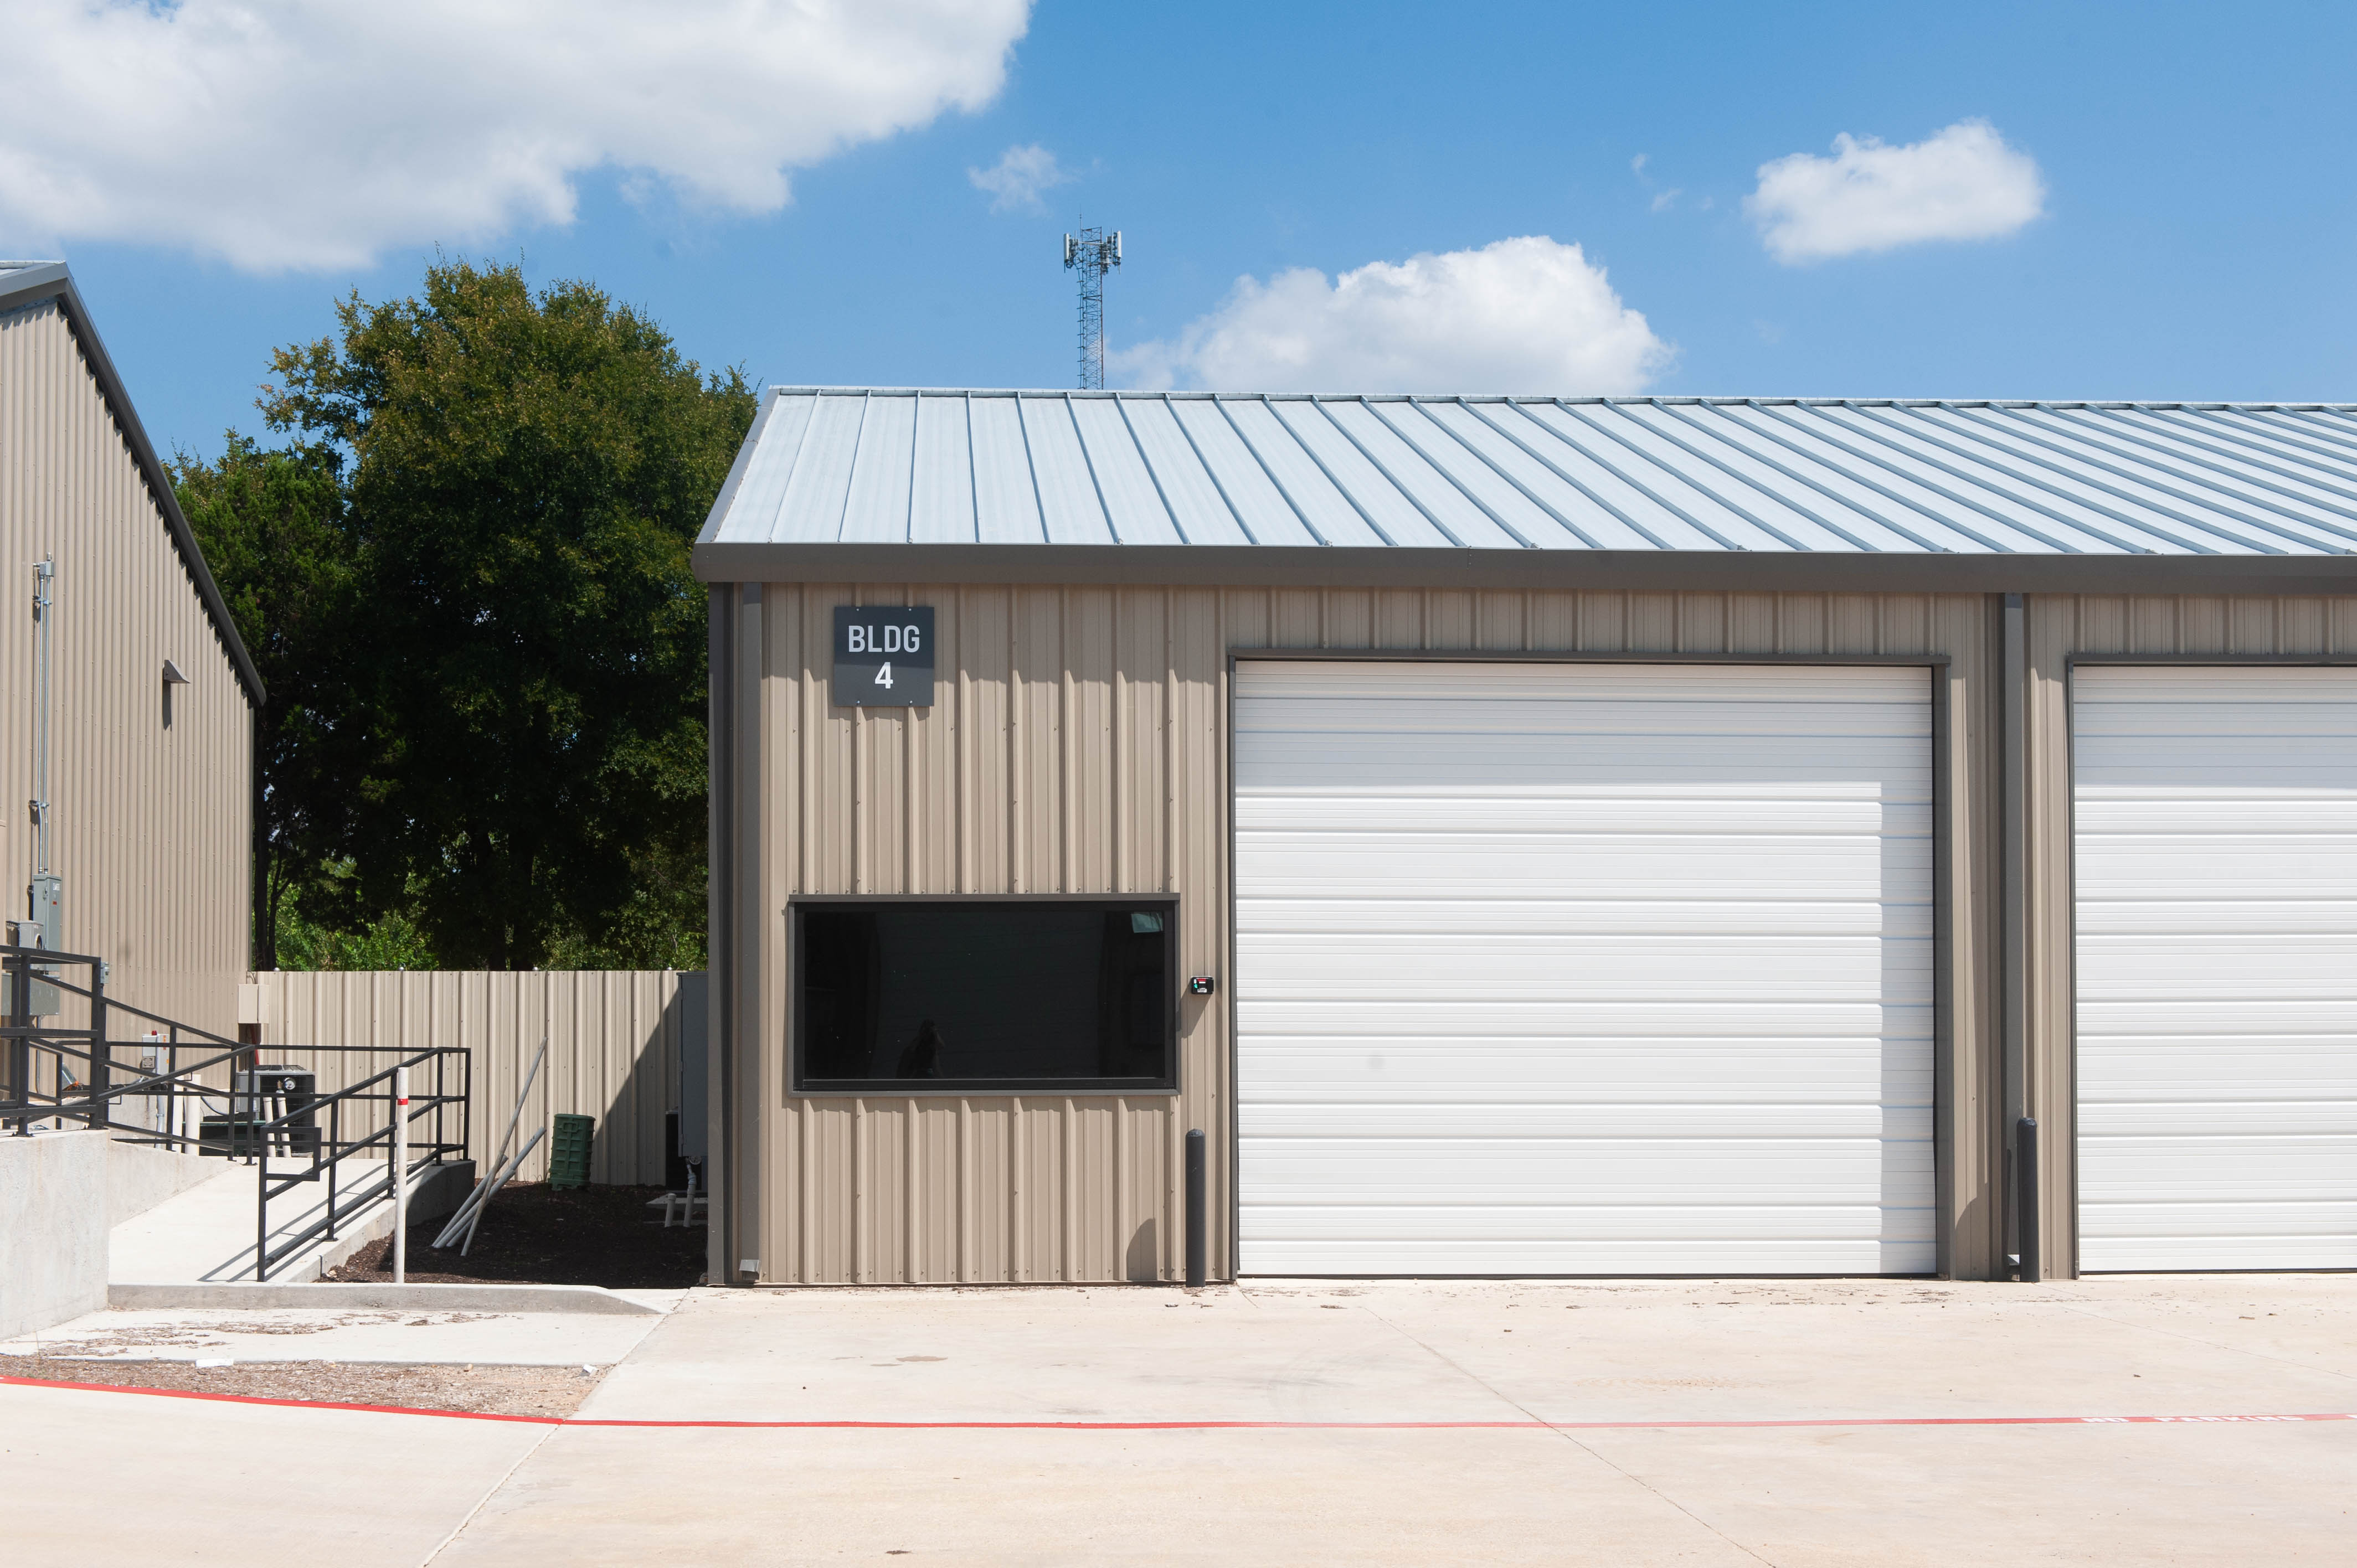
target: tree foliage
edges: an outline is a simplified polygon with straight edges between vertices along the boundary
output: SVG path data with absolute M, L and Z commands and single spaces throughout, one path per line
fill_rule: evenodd
M 364 762 L 365 734 L 346 720 L 360 705 L 346 652 L 355 598 L 356 557 L 345 502 L 341 460 L 332 447 L 314 443 L 273 452 L 231 431 L 220 462 L 210 466 L 182 456 L 175 463 L 178 497 L 264 684 L 268 701 L 256 717 L 256 767 L 263 787 L 256 791 L 254 832 L 254 962 L 276 968 L 279 934 L 294 897 L 340 843 L 349 827 L 344 786 Z
M 336 535 L 349 575 L 333 596 L 332 708 L 308 736 L 334 784 L 334 808 L 309 806 L 323 831 L 299 846 L 313 872 L 298 897 L 307 917 L 331 930 L 364 932 L 397 910 L 445 967 L 531 968 L 562 957 L 630 964 L 694 962 L 702 950 L 705 802 L 705 594 L 689 571 L 689 548 L 751 420 L 753 392 L 737 370 L 707 377 L 648 318 L 583 282 L 530 290 L 519 270 L 454 263 L 429 268 L 420 296 L 368 306 L 355 293 L 339 306 L 337 336 L 277 351 L 262 411 L 295 444 L 278 460 L 336 452 L 343 506 Z M 255 602 L 301 591 L 306 580 L 285 557 L 259 553 Z M 198 493 L 255 455 L 236 442 L 218 469 L 182 481 Z

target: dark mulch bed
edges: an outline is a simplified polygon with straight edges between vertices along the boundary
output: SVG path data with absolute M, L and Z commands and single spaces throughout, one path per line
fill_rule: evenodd
M 572 1414 L 602 1376 L 573 1368 L 361 1364 L 318 1362 L 242 1363 L 233 1367 L 198 1369 L 186 1360 L 115 1361 L 45 1357 L 0 1356 L 0 1375 L 104 1386 L 195 1391 L 247 1397 L 492 1413 L 559 1417 Z
M 439 1219 L 414 1224 L 409 1230 L 406 1280 L 414 1283 L 523 1283 L 648 1289 L 686 1288 L 699 1283 L 705 1273 L 706 1231 L 702 1226 L 664 1228 L 647 1202 L 663 1190 L 657 1187 L 596 1186 L 559 1190 L 542 1184 L 511 1184 L 491 1198 L 469 1252 L 462 1258 L 457 1245 L 438 1251 L 430 1245 L 447 1221 Z M 369 1244 L 327 1278 L 343 1283 L 382 1283 L 391 1280 L 390 1237 Z

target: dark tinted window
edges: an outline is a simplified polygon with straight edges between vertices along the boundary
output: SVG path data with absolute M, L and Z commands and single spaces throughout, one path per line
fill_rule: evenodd
M 963 901 L 798 904 L 795 908 L 799 1088 L 1170 1087 L 1172 1079 L 1175 987 L 1175 905 L 1168 901 Z

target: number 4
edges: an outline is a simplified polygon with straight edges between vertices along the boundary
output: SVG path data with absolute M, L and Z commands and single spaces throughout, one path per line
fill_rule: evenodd
M 881 665 L 874 680 L 874 683 L 889 691 L 894 686 L 891 663 L 888 660 Z

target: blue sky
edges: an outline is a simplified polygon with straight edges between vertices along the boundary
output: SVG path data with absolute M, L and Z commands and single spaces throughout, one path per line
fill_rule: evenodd
M 1513 392 L 2335 400 L 2357 397 L 2357 159 L 2347 106 L 2357 11 L 2329 5 L 1684 6 L 1083 5 L 1048 0 L 1007 53 L 987 27 L 938 73 L 949 107 L 890 110 L 909 130 L 791 126 L 777 131 L 792 199 L 769 212 L 746 159 L 708 178 L 694 164 L 709 127 L 648 153 L 627 134 L 584 132 L 572 220 L 462 192 L 381 222 L 368 215 L 386 136 L 310 151 L 296 120 L 256 118 L 252 143 L 147 196 L 136 144 L 78 170 L 107 200 L 44 203 L 0 181 L 0 254 L 66 254 L 157 444 L 215 452 L 224 425 L 251 429 L 270 348 L 328 331 L 335 297 L 408 293 L 435 250 L 522 262 L 536 280 L 583 275 L 653 314 L 696 360 L 791 383 L 1067 386 L 1073 377 L 1073 295 L 1059 238 L 1081 215 L 1124 230 L 1127 262 L 1107 286 L 1116 377 L 1195 382 L 1274 362 L 1262 338 L 1301 310 L 1323 321 L 1298 372 L 1327 391 L 1475 389 L 1374 384 L 1396 378 L 1507 378 Z M 1905 148 L 1976 121 L 2018 177 L 1994 238 L 1929 238 L 1795 263 L 1772 254 L 1753 197 L 1764 165 L 1799 154 L 1830 160 L 1837 134 Z M 1546 336 L 1554 312 L 1589 311 L 1552 360 L 1480 345 L 1407 276 L 1395 306 L 1325 309 L 1324 283 L 1271 281 L 1304 267 L 1325 276 L 1539 234 L 1580 251 L 1543 253 L 1568 293 L 1528 295 L 1512 272 L 1465 275 L 1547 318 L 1496 330 Z M 968 173 L 1035 145 L 1072 177 L 998 210 Z M 567 113 L 563 80 L 546 81 L 487 140 Z M 207 177 L 222 182 L 210 229 L 170 205 Z M 466 112 L 437 104 L 446 163 L 468 159 Z M 0 128 L 0 155 L 65 161 L 67 142 L 17 145 Z M 692 95 L 702 66 L 693 53 L 651 68 Z M 413 70 L 377 46 L 340 64 L 353 72 Z M 305 249 L 311 212 L 345 239 Z M 1257 307 L 1230 295 L 1240 276 L 1258 280 Z M 828 156 L 809 150 L 813 135 L 851 143 Z

